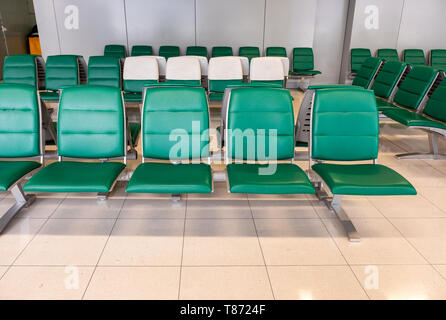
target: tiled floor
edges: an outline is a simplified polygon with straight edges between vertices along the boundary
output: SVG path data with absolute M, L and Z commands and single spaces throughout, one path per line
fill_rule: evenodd
M 215 182 L 215 193 L 211 195 L 190 195 L 175 203 L 163 195 L 127 195 L 124 191 L 125 183 L 118 183 L 117 189 L 106 202 L 98 202 L 93 195 L 38 195 L 37 201 L 14 219 L 0 237 L 0 299 L 284 299 L 446 299 L 446 161 L 395 160 L 394 154 L 402 152 L 427 151 L 427 138 L 421 131 L 407 129 L 390 122 L 382 126 L 379 162 L 388 165 L 406 176 L 416 186 L 419 195 L 411 197 L 344 197 L 343 206 L 362 236 L 361 243 L 348 243 L 340 223 L 326 207 L 313 196 L 285 196 L 227 195 L 225 182 Z M 9 195 L 0 192 L 0 210 L 6 210 L 14 202 Z M 446 142 L 441 140 L 441 150 L 446 151 Z M 296 162 L 304 168 L 308 166 L 306 162 Z M 297 104 L 299 96 L 295 94 Z

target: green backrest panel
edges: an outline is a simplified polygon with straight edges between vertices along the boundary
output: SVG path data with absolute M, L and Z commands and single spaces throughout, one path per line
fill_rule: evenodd
M 371 53 L 370 49 L 364 48 L 352 48 L 351 51 L 351 61 L 350 59 L 351 67 L 351 72 L 357 72 L 365 61 L 366 60 L 372 56 Z
M 226 88 L 226 87 L 236 85 L 242 84 L 244 80 L 240 79 L 234 79 L 232 80 L 209 80 L 209 91 L 216 92 L 224 92 Z
M 313 49 L 311 48 L 302 47 L 300 48 L 294 48 L 293 51 L 293 71 L 300 71 L 313 70 L 314 68 L 314 58 Z
M 141 93 L 142 92 L 144 87 L 148 85 L 158 84 L 158 81 L 156 80 L 124 80 L 124 91 L 129 92 L 137 93 Z
M 446 70 L 446 49 L 433 49 L 432 51 L 431 49 L 430 57 L 431 65 L 433 68 L 440 69 L 444 71 Z
M 373 77 L 380 66 L 382 59 L 378 58 L 371 57 L 366 60 L 358 71 L 352 83 L 354 85 L 361 86 L 367 89 L 373 79 Z
M 147 88 L 143 111 L 142 127 L 143 141 L 143 157 L 161 159 L 190 159 L 209 156 L 209 117 L 207 99 L 204 88 L 192 87 L 156 87 L 158 88 Z M 184 148 L 182 152 L 180 148 Z
M 316 90 L 313 106 L 311 151 L 313 159 L 321 160 L 352 161 L 376 159 L 378 155 L 379 135 L 379 122 L 375 94 L 370 90 L 362 90 L 347 88 L 336 88 L 332 89 L 326 89 Z
M 409 64 L 413 66 L 422 65 L 426 65 L 426 62 L 424 52 L 422 49 L 408 49 L 404 50 L 404 61 Z
M 233 56 L 233 52 L 232 47 L 224 46 L 215 46 L 217 47 L 213 47 L 212 50 L 211 56 L 213 57 L 232 56 Z
M 5 57 L 3 68 L 3 82 L 6 83 L 25 84 L 35 86 L 37 85 L 37 68 L 36 63 L 35 56 L 31 55 L 12 55 Z
M 45 70 L 45 86 L 47 90 L 52 90 L 56 91 L 60 89 L 65 86 L 70 86 L 79 84 L 78 56 L 74 55 L 56 55 L 52 56 L 48 56 L 47 58 Z
M 272 56 L 283 57 L 287 57 L 287 55 L 286 48 L 282 47 L 269 47 L 267 48 L 266 49 L 266 56 Z
M 0 83 L 0 158 L 29 157 L 40 155 L 40 126 L 39 105 L 35 86 L 19 84 Z
M 198 56 L 202 56 L 207 57 L 207 48 L 203 46 L 189 46 L 186 51 L 186 55 Z
M 424 107 L 423 113 L 433 118 L 441 121 L 446 122 L 446 77 L 435 90 L 427 103 L 425 109 Z
M 118 88 L 122 87 L 121 86 L 121 72 L 119 59 L 115 57 L 107 56 L 92 56 L 89 58 L 88 69 L 88 84 L 110 86 Z
M 171 57 L 175 57 L 180 56 L 180 48 L 177 46 L 160 46 L 159 52 L 159 56 L 161 56 L 165 58 L 166 60 Z
M 124 156 L 124 139 L 125 135 L 124 126 L 124 112 L 121 92 L 120 89 L 106 86 L 86 85 L 80 85 L 63 89 L 61 94 L 58 117 L 58 152 L 60 156 L 79 158 L 111 158 Z
M 254 47 L 246 46 L 245 47 L 241 47 L 240 46 L 238 55 L 243 57 L 247 57 L 249 60 L 249 61 L 253 58 L 260 57 L 260 51 L 258 47 Z
M 152 46 L 139 45 L 135 45 L 132 47 L 131 56 L 148 56 L 153 55 L 153 51 Z
M 377 56 L 378 57 L 383 59 L 387 61 L 399 61 L 399 58 L 398 53 L 396 49 L 378 49 Z
M 429 89 L 436 78 L 438 71 L 431 67 L 425 66 L 416 66 L 409 72 L 404 80 L 399 87 L 396 93 L 394 98 L 394 102 L 402 106 L 413 109 L 417 109 L 423 98 Z
M 387 61 L 383 67 L 377 75 L 371 89 L 374 90 L 375 94 L 376 95 L 383 98 L 388 99 L 392 91 L 397 84 L 397 83 L 405 69 L 407 64 L 402 62 L 396 61 Z
M 104 56 L 110 56 L 120 58 L 125 58 L 126 56 L 126 50 L 125 46 L 121 45 L 106 45 L 104 48 Z
M 249 88 L 236 88 L 232 89 L 228 106 L 227 129 L 231 129 L 233 132 L 227 130 L 228 138 L 228 157 L 233 159 L 254 160 L 267 160 L 270 156 L 270 142 L 275 140 L 276 144 L 277 158 L 269 160 L 289 159 L 294 157 L 294 118 L 292 100 L 289 90 L 283 89 L 259 87 L 253 87 Z M 249 150 L 254 150 L 254 154 Z

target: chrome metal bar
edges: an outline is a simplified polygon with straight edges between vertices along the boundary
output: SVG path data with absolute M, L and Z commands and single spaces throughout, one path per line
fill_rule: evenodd
M 33 203 L 35 199 L 35 195 L 25 195 L 20 185 L 17 184 L 10 190 L 16 201 L 16 202 L 12 207 L 7 210 L 7 212 L 0 216 L 0 234 L 4 230 L 7 225 L 11 220 L 23 207 L 27 207 Z

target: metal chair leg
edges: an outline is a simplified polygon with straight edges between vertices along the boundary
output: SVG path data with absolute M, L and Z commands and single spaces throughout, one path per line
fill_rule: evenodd
M 23 207 L 27 207 L 31 205 L 35 200 L 35 195 L 25 195 L 22 188 L 18 183 L 10 190 L 16 201 L 16 203 L 12 207 L 7 210 L 7 212 L 0 216 L 0 233 L 2 232 L 10 221 Z
M 446 159 L 446 155 L 444 154 L 440 154 L 439 152 L 439 148 L 438 141 L 439 135 L 431 132 L 428 132 L 429 148 L 429 153 L 412 153 L 398 154 L 396 155 L 397 159 L 408 159 L 431 160 L 444 160 Z

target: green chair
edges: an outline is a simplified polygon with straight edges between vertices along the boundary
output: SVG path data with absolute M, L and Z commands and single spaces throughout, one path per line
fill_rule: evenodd
M 299 47 L 301 48 L 293 48 L 292 74 L 298 76 L 312 76 L 317 75 L 322 73 L 318 70 L 314 70 L 314 58 L 313 49 L 311 48 Z
M 120 89 L 111 87 L 90 85 L 68 87 L 62 91 L 58 117 L 58 149 L 59 161 L 51 164 L 42 169 L 27 182 L 24 187 L 24 191 L 83 193 L 89 192 L 98 193 L 98 199 L 104 199 L 113 188 L 118 177 L 125 167 L 127 149 L 126 142 L 126 133 L 125 112 Z M 124 159 L 124 163 L 119 162 L 105 161 L 114 158 Z
M 233 51 L 232 47 L 224 46 L 215 46 L 214 48 L 213 46 L 211 53 L 211 57 L 218 57 L 229 56 L 233 56 Z
M 356 74 L 359 70 L 364 62 L 369 58 L 372 57 L 370 49 L 362 48 L 353 48 L 351 49 L 350 58 L 350 70 L 352 74 Z
M 152 46 L 140 45 L 134 45 L 132 48 L 131 52 L 131 56 L 149 56 L 153 55 L 153 51 Z
M 240 46 L 238 55 L 242 57 L 247 57 L 250 62 L 252 58 L 255 58 L 260 57 L 260 52 L 259 47 L 255 47 L 245 46 L 246 47 L 241 47 Z
M 142 96 L 143 88 L 148 85 L 157 84 L 159 80 L 159 71 L 158 62 L 156 57 L 142 56 L 136 57 L 127 57 L 124 62 L 123 81 L 123 88 L 124 94 L 123 94 L 125 102 L 135 102 L 139 103 L 142 102 Z
M 398 53 L 396 49 L 378 49 L 377 52 L 377 57 L 383 59 L 387 61 L 399 61 L 399 57 Z
M 416 190 L 408 181 L 396 172 L 385 166 L 377 164 L 379 141 L 379 121 L 375 97 L 372 91 L 346 88 L 316 90 L 314 101 L 311 126 L 310 161 L 311 174 L 315 173 L 320 179 L 313 178 L 317 188 L 318 198 L 324 201 L 338 216 L 345 228 L 350 241 L 359 241 L 360 237 L 353 224 L 341 207 L 341 199 L 343 195 L 378 196 L 416 195 Z M 369 161 L 373 163 L 350 164 L 354 161 Z M 329 197 L 323 186 L 327 187 L 333 197 Z
M 88 84 L 97 85 L 102 85 L 114 87 L 121 88 L 121 66 L 120 59 L 110 56 L 90 56 L 88 64 L 88 71 L 87 78 Z
M 195 193 L 212 193 L 212 174 L 209 162 L 209 114 L 206 94 L 204 88 L 188 87 L 157 87 L 146 89 L 144 104 L 142 111 L 142 145 L 143 161 L 134 172 L 128 184 L 126 191 L 130 193 L 168 193 L 173 195 L 177 200 L 180 194 Z M 156 162 L 145 162 L 147 158 L 154 159 Z M 204 158 L 207 163 L 201 163 Z M 168 159 L 171 163 L 165 163 Z
M 191 56 L 189 55 L 196 56 L 202 56 L 207 58 L 208 57 L 207 48 L 203 46 L 188 46 L 186 51 L 186 55 Z
M 304 171 L 292 162 L 294 155 L 294 122 L 293 107 L 290 92 L 284 89 L 257 87 L 249 88 L 233 88 L 230 96 L 226 118 L 225 139 L 227 147 L 225 149 L 225 159 L 228 181 L 228 192 L 233 193 L 274 194 L 314 194 L 315 190 Z
M 180 56 L 180 48 L 177 46 L 160 46 L 159 51 L 159 56 L 163 57 L 167 60 L 171 57 L 175 57 Z
M 397 86 L 400 82 L 403 77 L 409 69 L 408 65 L 405 63 L 397 61 L 389 61 L 385 62 L 382 68 L 376 76 L 372 86 L 371 87 L 377 97 L 382 100 L 392 101 L 395 94 L 398 88 Z
M 439 69 L 445 71 L 446 69 L 446 49 L 432 49 L 430 53 L 430 65 L 434 68 Z
M 413 66 L 417 66 L 421 65 L 422 66 L 426 65 L 426 62 L 424 52 L 422 49 L 406 49 L 403 54 L 404 58 L 404 62 L 405 62 Z
M 124 45 L 116 45 L 112 44 L 114 45 L 106 45 L 104 48 L 104 56 L 110 56 L 118 58 L 123 59 L 126 57 L 126 49 Z
M 223 57 L 211 58 L 209 62 L 208 75 L 208 81 L 209 99 L 212 101 L 221 101 L 226 87 L 236 85 L 243 83 L 243 74 L 242 63 L 239 57 L 234 57 Z
M 288 57 L 287 55 L 286 48 L 282 47 L 270 47 L 266 48 L 266 54 L 264 55 L 269 56 L 284 57 Z
M 170 58 L 167 62 L 166 69 L 166 83 L 199 86 L 201 86 L 201 69 L 200 62 L 198 58 L 193 56 L 182 56 L 178 57 L 174 57 Z
M 41 56 L 22 54 L 24 55 L 16 55 L 6 56 L 4 60 L 3 69 L 3 82 L 5 83 L 26 84 L 34 86 L 39 89 L 44 89 L 45 79 L 45 63 Z
M 352 84 L 356 86 L 360 86 L 366 89 L 369 89 L 373 83 L 373 81 L 378 73 L 383 64 L 383 59 L 371 57 L 366 60 L 356 74 L 355 78 L 353 80 Z
M 22 208 L 30 205 L 36 198 L 32 195 L 24 195 L 21 185 L 25 177 L 30 175 L 33 171 L 39 168 L 43 162 L 43 147 L 40 108 L 37 89 L 34 85 L 1 83 L 0 86 L 0 159 L 0 191 L 10 191 L 14 197 L 16 202 L 11 208 L 4 213 L 0 215 L 0 233 L 5 228 L 8 223 Z M 39 157 L 40 163 L 31 159 Z

